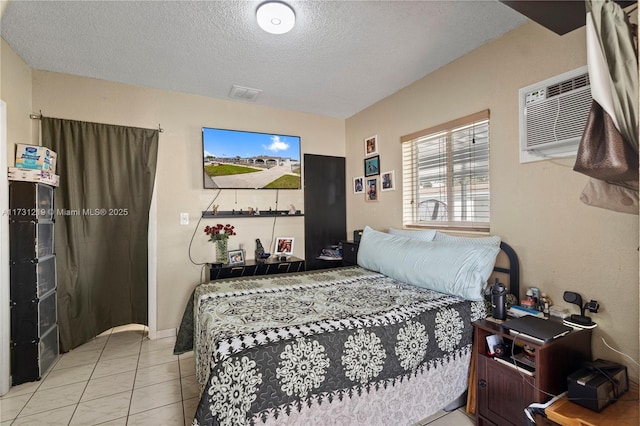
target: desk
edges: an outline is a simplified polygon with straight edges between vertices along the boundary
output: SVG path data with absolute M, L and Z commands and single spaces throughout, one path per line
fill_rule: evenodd
M 640 424 L 638 394 L 638 385 L 630 382 L 630 389 L 618 401 L 607 407 L 599 413 L 593 411 L 569 401 L 566 396 L 560 399 L 544 410 L 548 419 L 563 426 L 637 426 Z

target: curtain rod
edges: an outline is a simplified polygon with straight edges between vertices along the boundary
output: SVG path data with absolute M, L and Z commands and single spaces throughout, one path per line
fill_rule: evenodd
M 41 120 L 43 117 L 42 113 L 40 110 L 39 114 L 31 113 L 29 116 L 30 119 L 37 120 Z M 159 133 L 163 133 L 164 131 L 164 130 L 159 123 L 157 129 Z

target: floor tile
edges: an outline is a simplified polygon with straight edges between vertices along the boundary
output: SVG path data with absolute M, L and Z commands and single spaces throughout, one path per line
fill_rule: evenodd
M 102 349 L 92 349 L 94 350 L 82 351 L 77 351 L 73 350 L 62 355 L 52 370 L 53 371 L 61 369 L 74 367 L 82 365 L 91 364 L 97 362 L 102 352 Z
M 142 340 L 141 352 L 151 352 L 162 349 L 170 348 L 172 352 L 175 345 L 176 340 L 176 336 L 171 337 L 153 340 L 147 339 Z
M 31 394 L 24 394 L 20 395 L 14 396 L 13 397 L 0 400 L 0 420 L 2 422 L 16 418 L 20 412 L 31 398 Z
M 169 381 L 141 388 L 134 389 L 130 409 L 130 414 L 134 414 L 182 401 L 180 379 Z
M 476 423 L 466 415 L 458 410 L 455 410 L 427 424 L 430 426 L 472 426 Z
M 200 394 L 198 383 L 195 375 L 190 376 L 181 377 L 182 395 L 182 399 L 190 399 L 194 397 L 198 397 Z
M 159 425 L 168 426 L 184 426 L 184 421 L 183 406 L 182 402 L 177 402 L 134 415 L 130 415 L 128 419 L 127 426 L 155 426 Z
M 31 394 L 35 392 L 40 385 L 41 385 L 42 381 L 36 381 L 32 382 L 28 382 L 16 386 L 12 386 L 9 391 L 4 395 L 0 397 L 0 400 L 3 399 L 25 394 Z
M 25 415 L 25 416 L 51 410 L 78 403 L 85 387 L 87 383 L 81 382 L 49 389 L 41 390 L 36 391 L 21 412 L 20 416 Z
M 91 340 L 72 350 L 75 351 L 83 351 L 98 350 L 102 350 L 106 344 L 109 336 L 98 336 Z
M 54 370 L 42 381 L 42 383 L 38 389 L 42 390 L 64 385 L 81 382 L 87 382 L 89 379 L 95 367 L 94 364 L 79 365 L 81 366 L 71 367 L 66 369 Z
M 90 380 L 81 398 L 81 402 L 116 394 L 127 391 L 132 391 L 136 372 L 134 370 L 116 374 L 93 379 Z
M 125 372 L 135 370 L 138 360 L 138 355 L 127 355 L 129 356 L 120 357 L 99 361 L 92 375 L 92 379 Z
M 176 357 L 173 353 L 173 348 L 165 348 L 156 351 L 150 352 L 146 352 L 140 353 L 140 357 L 138 363 L 138 368 L 144 368 L 169 362 L 175 361 Z
M 127 426 L 127 417 L 120 417 L 120 418 L 109 421 L 102 423 L 98 423 L 99 426 Z
M 146 368 L 139 368 L 136 373 L 134 388 L 138 388 L 172 380 L 180 378 L 179 364 L 177 359 L 171 362 Z
M 136 341 L 130 342 L 124 341 L 126 342 L 110 342 L 105 346 L 100 358 L 102 360 L 126 356 L 131 355 L 139 355 L 141 347 L 141 341 Z
M 181 376 L 189 376 L 194 375 L 196 371 L 195 366 L 195 358 L 191 357 L 192 358 L 181 359 L 179 360 L 180 368 L 180 372 Z
M 188 399 L 183 400 L 185 426 L 188 426 L 192 424 L 200 397 Z
M 32 426 L 36 425 L 41 426 L 55 426 L 68 425 L 76 407 L 75 405 L 70 405 L 68 406 L 59 408 L 39 413 L 34 415 L 24 416 L 21 414 L 12 424 L 12 426 Z
M 128 413 L 131 397 L 131 391 L 121 393 L 80 403 L 77 408 L 71 420 L 71 425 L 92 425 L 103 422 L 117 419 Z

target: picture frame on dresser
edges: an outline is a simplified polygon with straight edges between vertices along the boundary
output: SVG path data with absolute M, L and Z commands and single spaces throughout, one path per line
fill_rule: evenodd
M 294 248 L 294 237 L 277 237 L 275 242 L 274 253 L 279 256 L 292 256 Z
M 245 263 L 244 254 L 243 250 L 233 250 L 228 252 L 228 261 L 229 265 L 240 265 Z

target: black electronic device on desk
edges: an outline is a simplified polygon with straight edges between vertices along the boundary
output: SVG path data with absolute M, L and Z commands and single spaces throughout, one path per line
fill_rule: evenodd
M 571 332 L 572 328 L 556 321 L 545 319 L 528 315 L 522 317 L 510 320 L 502 324 L 505 328 L 509 329 L 511 335 L 518 336 L 541 344 L 546 343 L 563 336 Z
M 583 368 L 569 375 L 567 379 L 568 389 L 568 399 L 572 402 L 594 411 L 599 412 L 609 405 L 614 402 L 629 389 L 627 370 L 626 366 L 610 361 L 600 359 L 586 363 Z

